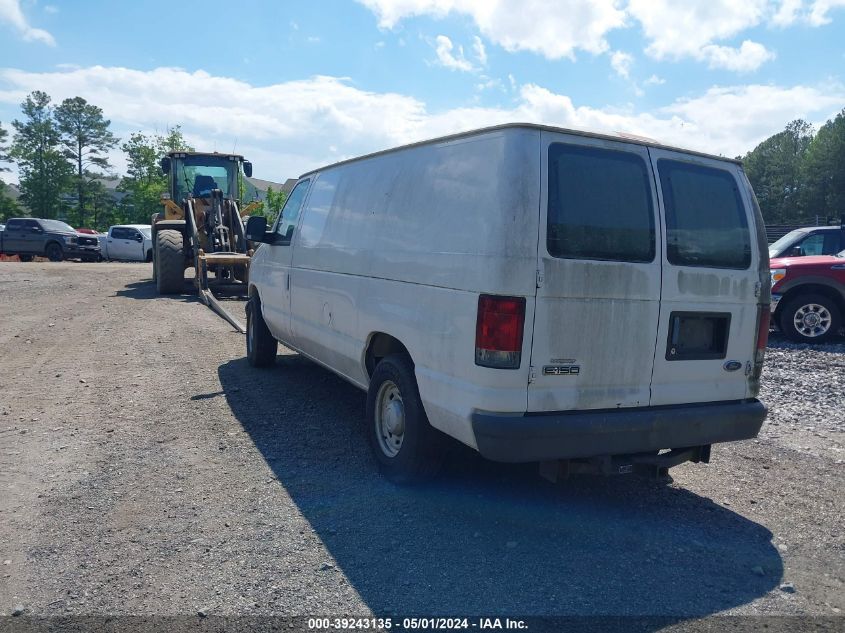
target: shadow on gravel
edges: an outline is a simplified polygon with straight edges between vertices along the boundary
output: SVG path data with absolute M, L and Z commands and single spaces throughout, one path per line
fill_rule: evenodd
M 156 285 L 151 279 L 143 281 L 135 282 L 128 284 L 121 290 L 116 291 L 116 296 L 125 297 L 140 300 L 148 300 L 160 297 L 156 289 Z M 167 295 L 165 298 L 187 302 L 199 302 L 199 299 L 193 286 L 191 281 L 186 279 L 182 295 Z
M 365 394 L 325 370 L 297 356 L 280 356 L 272 370 L 254 370 L 241 358 L 219 366 L 219 378 L 232 411 L 357 592 L 375 613 L 385 615 L 664 615 L 681 621 L 746 604 L 778 586 L 784 567 L 767 529 L 690 491 L 639 478 L 574 478 L 555 487 L 536 476 L 536 466 L 488 463 L 471 450 L 457 450 L 439 481 L 422 488 L 398 488 L 378 476 L 362 428 Z M 731 485 L 731 472 L 721 473 L 726 485 Z

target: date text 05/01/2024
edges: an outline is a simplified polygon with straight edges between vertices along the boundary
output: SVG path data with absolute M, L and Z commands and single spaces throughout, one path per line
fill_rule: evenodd
M 363 630 L 384 631 L 394 629 L 403 630 L 524 630 L 528 628 L 524 620 L 496 617 L 488 618 L 411 617 L 401 618 L 343 618 L 308 618 L 308 629 L 314 631 L 345 630 Z

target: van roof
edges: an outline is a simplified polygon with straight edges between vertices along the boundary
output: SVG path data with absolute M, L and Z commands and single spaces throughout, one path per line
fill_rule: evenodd
M 499 130 L 522 128 L 553 132 L 614 141 L 681 152 L 692 155 L 741 164 L 740 160 L 663 144 L 655 140 L 631 134 L 623 133 L 610 134 L 571 129 L 539 124 L 515 122 L 486 127 L 416 142 L 367 154 L 330 164 L 310 170 L 302 174 L 300 178 L 310 175 L 329 168 L 398 151 L 419 146 L 464 138 Z

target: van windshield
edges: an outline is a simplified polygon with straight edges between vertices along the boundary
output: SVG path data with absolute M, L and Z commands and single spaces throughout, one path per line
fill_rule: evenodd
M 662 159 L 657 162 L 666 213 L 667 243 L 667 258 L 669 263 L 680 266 L 747 269 L 751 262 L 751 249 L 750 234 L 745 210 L 736 180 L 729 171 L 685 162 Z

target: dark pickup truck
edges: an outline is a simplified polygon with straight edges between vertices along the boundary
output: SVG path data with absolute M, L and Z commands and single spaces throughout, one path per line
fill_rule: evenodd
M 22 261 L 30 261 L 36 256 L 46 257 L 52 261 L 61 261 L 65 259 L 80 259 L 84 261 L 97 261 L 100 253 L 98 236 L 79 234 L 69 225 L 58 220 L 29 218 L 12 218 L 7 221 L 4 229 L 0 234 L 0 253 L 11 256 L 18 255 Z

